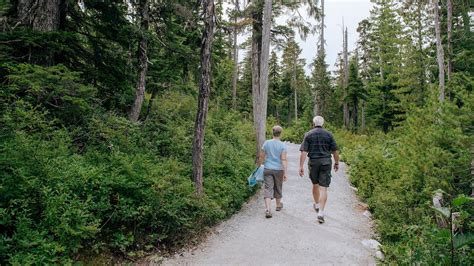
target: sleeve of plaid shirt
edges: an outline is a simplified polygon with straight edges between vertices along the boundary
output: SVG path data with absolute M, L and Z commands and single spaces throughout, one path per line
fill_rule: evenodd
M 304 139 L 300 147 L 300 151 L 308 152 L 309 148 L 309 142 L 308 144 L 307 134 L 305 134 Z
M 339 149 L 338 148 L 338 147 L 332 134 L 330 136 L 330 150 L 333 152 Z

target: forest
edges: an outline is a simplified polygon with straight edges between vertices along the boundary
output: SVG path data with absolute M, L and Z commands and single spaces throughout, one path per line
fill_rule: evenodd
M 349 167 L 350 181 L 357 189 L 357 195 L 369 205 L 387 264 L 454 265 L 474 265 L 474 185 L 471 162 L 474 157 L 474 3 L 469 0 L 375 0 L 369 17 L 359 22 L 357 29 L 342 28 L 339 33 L 343 38 L 334 72 L 327 62 L 324 1 L 220 0 L 80 0 L 11 0 L 0 3 L 0 265 L 97 263 L 116 260 L 133 262 L 149 254 L 166 252 L 194 242 L 212 226 L 236 213 L 259 188 L 247 186 L 247 177 L 255 167 L 256 154 L 276 123 L 284 127 L 284 140 L 300 144 L 314 114 L 324 116 L 339 145 L 342 159 Z M 313 62 L 305 62 L 298 39 L 317 34 Z M 359 36 L 354 50 L 348 50 L 348 30 Z M 285 25 L 274 23 L 283 13 L 288 18 Z M 313 24 L 299 13 L 301 9 L 318 22 Z M 311 74 L 305 73 L 306 64 L 311 66 Z

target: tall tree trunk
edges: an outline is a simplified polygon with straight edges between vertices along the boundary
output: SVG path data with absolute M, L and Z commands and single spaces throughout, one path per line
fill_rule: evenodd
M 214 20 L 215 13 L 214 0 L 203 0 L 204 18 L 204 28 L 201 45 L 201 70 L 200 68 L 201 75 L 198 102 L 198 106 L 195 124 L 192 158 L 193 167 L 193 171 L 192 173 L 197 195 L 200 196 L 203 194 L 203 150 L 205 127 L 207 116 L 211 82 L 211 51 L 214 34 L 215 23 Z
M 438 0 L 432 0 L 432 3 L 434 11 L 435 28 L 436 40 L 437 53 L 437 57 L 439 72 L 439 100 L 440 102 L 444 102 L 445 98 L 445 74 L 444 67 L 445 69 L 444 60 L 444 51 L 441 38 L 440 18 L 439 13 Z
M 325 40 L 324 36 L 325 24 L 324 20 L 325 18 L 325 7 L 324 0 L 321 0 L 321 22 L 320 37 L 320 41 L 319 54 L 321 55 L 325 54 Z
M 261 111 L 261 118 L 259 130 L 259 142 L 261 142 L 259 146 L 260 148 L 265 140 L 266 124 L 267 111 L 268 93 L 269 66 L 269 58 L 271 24 L 272 20 L 272 0 L 265 0 L 264 5 L 263 21 L 262 30 L 262 45 L 260 65 L 260 89 L 261 101 L 260 105 Z
M 294 94 L 294 110 L 295 120 L 295 124 L 298 120 L 298 104 L 297 91 L 295 87 Z
M 325 7 L 324 0 L 321 0 L 321 15 L 320 42 L 318 54 L 318 57 L 323 57 L 321 58 L 324 62 L 325 58 L 325 41 L 324 34 L 325 24 L 324 20 L 325 16 Z M 321 93 L 322 95 L 323 93 L 316 90 L 314 94 L 314 107 L 313 112 L 315 116 L 318 115 L 323 112 L 323 108 L 324 104 L 322 101 Z M 328 88 L 323 88 L 326 89 Z
M 263 18 L 259 3 L 257 3 L 261 0 L 254 0 L 252 4 L 253 6 L 252 17 L 253 21 L 252 26 L 252 42 L 251 46 L 252 52 L 251 64 L 252 72 L 251 70 L 252 78 L 252 88 L 253 110 L 253 115 L 254 127 L 256 134 L 256 160 L 258 159 L 258 155 L 259 151 L 264 140 L 260 136 L 261 114 L 260 103 L 261 99 L 260 90 L 260 56 L 262 48 L 262 20 Z
M 315 116 L 320 115 L 320 109 L 319 105 L 320 99 L 319 94 L 317 90 L 315 90 L 314 93 L 314 98 L 313 115 Z
M 338 84 L 343 91 L 343 99 L 345 99 L 346 95 L 344 89 L 344 68 L 343 57 L 342 57 L 339 62 L 339 69 L 338 71 L 339 75 Z M 344 127 L 344 105 L 341 106 L 343 106 L 343 117 L 342 124 Z M 344 104 L 344 102 L 342 103 Z
M 343 89 L 344 93 L 343 94 L 344 98 L 343 107 L 343 115 L 344 125 L 346 129 L 349 129 L 350 123 L 349 111 L 349 107 L 346 99 L 347 97 L 347 89 L 349 76 L 348 61 L 348 35 L 347 26 L 343 32 L 344 36 L 343 37 L 343 58 L 344 70 Z
M 141 39 L 140 39 L 138 55 L 139 63 L 138 81 L 137 84 L 134 103 L 130 112 L 129 117 L 130 121 L 136 122 L 138 120 L 143 103 L 145 94 L 146 81 L 146 77 L 148 69 L 148 59 L 147 55 L 148 45 L 148 38 L 147 33 L 149 26 L 149 0 L 142 0 L 140 3 L 140 13 L 141 11 L 140 20 L 141 18 L 140 29 Z
M 291 109 L 291 104 L 292 106 L 291 101 L 292 101 L 291 97 L 288 97 L 287 100 L 287 107 L 286 109 L 288 110 L 287 115 L 287 124 L 291 124 L 291 118 L 292 112 L 290 111 Z
M 268 89 L 268 75 L 270 38 L 272 7 L 272 0 L 265 0 L 264 2 L 263 15 L 260 11 L 258 6 L 254 1 L 253 22 L 252 45 L 252 88 L 253 102 L 254 124 L 256 132 L 256 137 L 257 141 L 256 146 L 256 158 L 265 140 L 266 119 L 267 111 Z
M 452 15 L 453 9 L 452 0 L 447 0 L 447 65 L 448 63 L 447 70 L 447 75 L 448 81 L 450 81 L 452 76 L 452 31 L 453 19 Z
M 238 51 L 239 53 L 237 36 L 238 37 L 237 17 L 236 15 L 234 19 L 233 40 L 233 57 L 234 65 L 232 81 L 232 108 L 235 110 L 237 107 L 236 98 L 237 100 L 237 92 L 238 70 Z M 239 5 L 239 0 L 234 0 L 235 2 L 235 12 L 237 12 L 240 10 Z
M 298 106 L 297 93 L 296 78 L 296 74 L 297 58 L 296 49 L 295 52 L 293 60 L 292 80 L 291 84 L 293 88 L 294 92 L 294 112 L 295 122 L 299 121 L 298 120 Z
M 365 101 L 362 101 L 361 112 L 361 133 L 364 133 L 365 131 L 366 124 L 365 107 Z
M 471 147 L 471 159 L 472 157 L 471 164 L 471 169 L 470 167 L 471 173 L 471 197 L 474 197 L 474 145 L 472 146 Z
M 386 110 L 387 102 L 386 104 L 387 98 L 387 93 L 384 88 L 381 96 L 383 97 L 381 98 L 382 104 L 382 115 L 383 113 L 382 120 L 383 133 L 388 133 L 389 125 L 389 123 L 386 117 Z M 379 68 L 379 72 L 380 78 L 382 83 L 385 83 L 384 76 L 385 78 L 384 71 L 382 65 L 383 61 L 382 60 L 381 49 L 379 45 L 377 48 L 378 52 Z
M 417 8 L 417 29 L 418 47 L 418 51 L 422 56 L 419 61 L 418 64 L 420 64 L 420 69 L 425 69 L 425 63 L 423 57 L 424 57 L 423 46 L 423 36 L 424 38 L 423 32 L 422 15 L 422 11 L 425 6 L 425 3 L 421 1 L 418 1 Z M 418 106 L 422 106 L 424 102 L 426 93 L 425 88 L 426 76 L 424 71 L 420 71 L 419 79 L 420 93 L 420 98 L 418 102 Z
M 354 97 L 353 105 L 353 115 L 352 113 L 353 119 L 353 126 L 354 124 L 353 132 L 356 133 L 358 128 L 358 101 L 357 97 Z

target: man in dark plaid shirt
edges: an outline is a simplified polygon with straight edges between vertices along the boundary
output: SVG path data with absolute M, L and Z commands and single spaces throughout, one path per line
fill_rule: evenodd
M 301 153 L 300 158 L 300 166 L 299 173 L 302 178 L 304 175 L 304 163 L 307 157 L 309 157 L 308 166 L 309 172 L 309 176 L 312 182 L 313 186 L 312 190 L 314 202 L 314 208 L 318 214 L 318 220 L 320 223 L 324 223 L 324 211 L 327 200 L 327 189 L 331 182 L 331 164 L 332 166 L 331 153 L 334 157 L 335 162 L 333 170 L 338 171 L 339 161 L 338 147 L 331 133 L 322 128 L 324 122 L 324 118 L 320 116 L 316 116 L 313 120 L 314 128 L 305 134 L 303 142 L 300 148 Z

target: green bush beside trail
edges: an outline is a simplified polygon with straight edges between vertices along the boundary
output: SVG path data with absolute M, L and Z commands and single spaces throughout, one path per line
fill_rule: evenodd
M 387 261 L 402 264 L 425 264 L 447 265 L 451 263 L 451 247 L 449 229 L 440 229 L 436 226 L 435 211 L 432 207 L 432 195 L 439 189 L 445 192 L 445 203 L 448 203 L 458 195 L 470 195 L 472 178 L 470 174 L 471 146 L 474 140 L 472 132 L 474 118 L 472 111 L 473 103 L 472 97 L 466 99 L 462 107 L 447 103 L 440 109 L 431 108 L 423 111 L 415 111 L 409 115 L 404 123 L 389 134 L 375 133 L 368 136 L 355 135 L 345 131 L 337 131 L 336 138 L 341 147 L 343 160 L 349 165 L 350 180 L 358 189 L 358 193 L 369 205 L 374 217 L 377 231 L 380 236 Z M 458 237 L 473 240 L 474 225 L 472 218 L 474 214 L 472 203 L 451 208 L 453 212 L 460 212 L 461 215 L 457 222 L 459 228 Z M 474 254 L 471 243 L 455 250 L 455 265 L 474 265 Z
M 436 219 L 436 212 L 433 208 L 432 197 L 437 190 L 444 190 L 444 200 L 448 209 L 451 201 L 471 194 L 471 183 L 470 166 L 472 158 L 471 150 L 474 142 L 473 130 L 474 126 L 474 103 L 472 95 L 467 94 L 462 97 L 462 104 L 445 103 L 441 109 L 434 107 L 412 111 L 404 122 L 392 132 L 385 134 L 379 131 L 374 131 L 366 135 L 355 134 L 345 130 L 336 129 L 326 122 L 325 128 L 333 132 L 339 147 L 342 159 L 349 166 L 350 182 L 358 188 L 358 195 L 367 202 L 375 220 L 376 230 L 380 237 L 386 257 L 386 262 L 391 263 L 405 264 L 447 265 L 451 264 L 451 245 L 449 229 L 437 228 Z M 456 265 L 474 265 L 474 225 L 473 221 L 474 213 L 473 203 L 468 202 L 458 206 L 451 206 L 451 212 L 461 212 L 456 224 L 459 228 L 454 245 L 465 243 L 459 248 L 455 248 L 454 261 Z M 301 143 L 305 132 L 311 129 L 310 123 L 299 122 L 285 130 L 283 138 L 294 143 Z
M 206 129 L 205 148 L 205 196 L 199 199 L 195 195 L 191 174 L 191 150 L 196 104 L 195 97 L 177 92 L 164 92 L 158 96 L 147 120 L 141 124 L 131 123 L 122 116 L 102 110 L 93 100 L 96 92 L 93 88 L 81 85 L 78 75 L 61 66 L 47 68 L 27 65 L 9 68 L 8 84 L 2 92 L 0 106 L 0 232 L 0 264 L 62 264 L 74 262 L 79 254 L 93 256 L 106 251 L 127 256 L 134 256 L 157 247 L 165 248 L 182 244 L 205 228 L 234 213 L 254 191 L 247 186 L 246 179 L 254 166 L 254 136 L 251 124 L 232 112 L 211 112 Z

